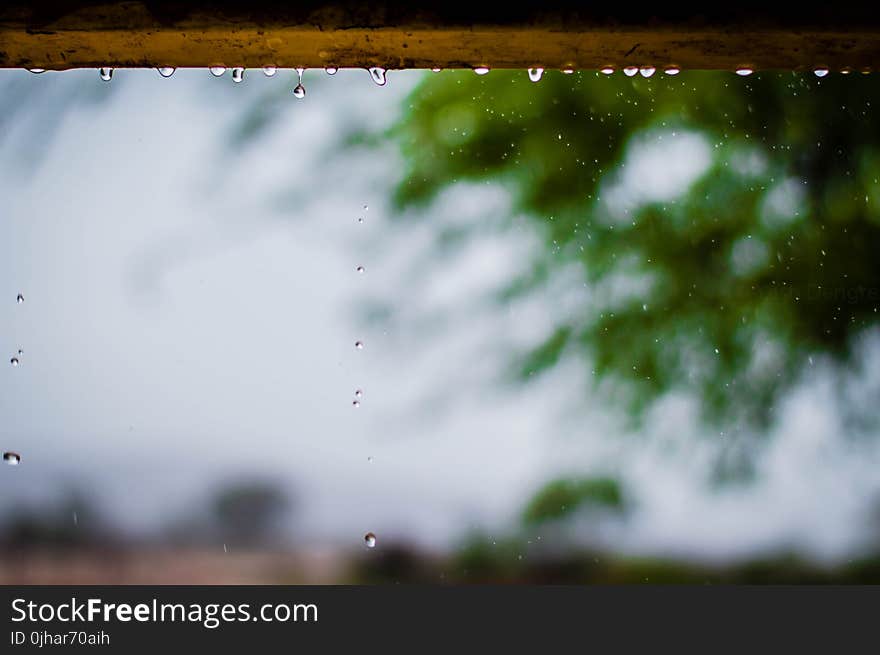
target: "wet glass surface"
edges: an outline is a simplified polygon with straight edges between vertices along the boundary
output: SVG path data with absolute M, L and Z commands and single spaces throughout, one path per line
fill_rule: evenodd
M 880 130 L 877 76 L 854 73 L 615 72 L 503 71 L 238 71 L 102 71 L 0 72 L 0 330 L 10 364 L 2 371 L 0 450 L 7 465 L 0 468 L 0 580 L 7 582 L 590 581 L 876 581 L 880 533 L 880 491 L 877 400 L 880 389 Z

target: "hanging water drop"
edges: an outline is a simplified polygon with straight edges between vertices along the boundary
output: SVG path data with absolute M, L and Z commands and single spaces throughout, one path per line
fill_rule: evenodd
M 20 292 L 17 296 L 16 301 L 18 304 L 22 304 L 24 301 L 24 297 Z
M 639 71 L 638 67 L 632 66 L 628 66 L 623 69 L 624 74 L 629 77 L 635 76 L 638 72 Z
M 173 75 L 176 69 L 173 67 L 163 66 L 156 69 L 162 77 L 167 78 Z
M 473 69 L 474 71 L 477 75 L 484 75 L 488 73 L 490 69 L 487 67 L 477 67 Z
M 364 348 L 364 346 L 363 342 L 358 340 L 358 341 L 355 342 L 355 345 L 356 349 L 360 350 Z
M 272 77 L 276 74 L 277 70 L 275 66 L 270 65 L 268 66 L 264 66 L 262 70 L 263 70 L 264 75 L 267 77 Z
M 386 69 L 379 67 L 373 67 L 369 68 L 369 72 L 373 81 L 380 86 L 384 86 L 387 80 L 386 77 Z
M 295 68 L 298 76 L 298 82 L 297 86 L 293 89 L 292 93 L 296 98 L 300 99 L 304 98 L 306 93 L 305 88 L 302 83 L 302 79 L 304 70 L 303 68 Z
M 529 68 L 528 73 L 529 79 L 533 82 L 539 82 L 541 79 L 544 72 L 543 68 L 537 67 L 539 68 Z
M 5 463 L 11 466 L 15 466 L 20 465 L 21 457 L 18 453 L 10 451 L 5 451 L 2 456 Z
M 39 74 L 43 73 L 47 70 L 43 68 L 32 68 L 28 69 L 28 71 L 34 74 Z
M 374 548 L 377 540 L 375 534 L 371 532 L 367 532 L 364 538 L 365 543 L 368 548 Z
M 334 75 L 338 72 L 338 68 L 334 66 L 329 66 L 325 68 L 325 72 L 329 75 Z
M 735 71 L 737 75 L 742 76 L 748 76 L 752 74 L 754 72 L 753 69 L 745 67 L 740 67 L 742 68 L 739 68 Z
M 612 75 L 615 71 L 616 70 L 612 67 L 608 66 L 601 69 L 600 70 L 601 73 L 605 75 Z
M 816 76 L 820 78 L 825 77 L 829 72 L 829 68 L 820 67 L 815 69 L 813 71 Z
M 648 78 L 652 76 L 655 73 L 656 69 L 650 65 L 646 67 L 642 67 L 639 72 L 643 77 Z
M 232 77 L 233 82 L 238 83 L 242 82 L 244 77 L 245 71 L 244 67 L 235 67 L 231 69 Z
M 212 75 L 216 77 L 219 77 L 224 75 L 227 69 L 223 66 L 213 66 L 208 69 Z
M 679 74 L 681 70 L 677 67 L 670 67 L 663 70 L 666 75 L 674 76 Z
M 437 67 L 435 67 L 431 69 L 431 72 L 436 73 L 437 73 L 441 72 L 441 68 Z
M 113 69 L 108 67 L 101 67 L 99 73 L 100 71 L 100 76 L 102 80 L 109 82 L 112 78 L 113 74 Z
M 563 74 L 570 75 L 574 73 L 574 69 L 572 68 L 565 68 L 561 71 Z

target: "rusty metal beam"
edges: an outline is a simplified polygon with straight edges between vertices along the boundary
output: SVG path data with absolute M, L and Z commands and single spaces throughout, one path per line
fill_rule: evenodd
M 631 6 L 610 16 L 583 2 L 544 2 L 539 11 L 512 7 L 504 15 L 473 8 L 462 2 L 429 2 L 414 9 L 401 2 L 359 3 L 308 0 L 288 3 L 259 0 L 235 4 L 229 2 L 152 0 L 96 3 L 85 0 L 56 0 L 29 6 L 13 2 L 0 9 L 0 67 L 62 69 L 85 67 L 183 67 L 234 66 L 427 68 L 525 68 L 529 67 L 589 69 L 632 66 L 679 67 L 685 69 L 778 69 L 801 70 L 822 67 L 860 71 L 880 69 L 880 12 L 856 9 L 801 9 L 795 14 L 759 6 L 690 11 L 681 5 L 658 13 Z

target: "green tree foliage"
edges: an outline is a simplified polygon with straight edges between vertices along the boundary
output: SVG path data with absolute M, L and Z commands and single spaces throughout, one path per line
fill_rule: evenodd
M 596 477 L 594 478 L 568 479 L 560 479 L 549 482 L 534 496 L 525 509 L 523 515 L 523 522 L 528 525 L 565 517 L 582 508 L 589 507 L 618 511 L 624 509 L 624 498 L 619 484 L 614 478 Z
M 742 79 L 730 73 L 694 72 L 648 79 L 584 72 L 571 75 L 550 72 L 536 85 L 522 71 L 495 71 L 485 76 L 449 71 L 427 77 L 408 98 L 409 110 L 391 131 L 404 153 L 405 168 L 394 195 L 399 210 L 418 210 L 455 182 L 500 183 L 510 192 L 514 212 L 530 220 L 545 242 L 541 253 L 498 296 L 503 301 L 539 288 L 556 268 L 576 264 L 601 304 L 586 306 L 522 356 L 517 371 L 523 380 L 553 366 L 562 356 L 582 356 L 595 372 L 594 380 L 614 382 L 621 405 L 635 417 L 658 396 L 675 388 L 697 394 L 709 419 L 735 419 L 766 426 L 778 395 L 793 383 L 810 355 L 824 353 L 844 363 L 851 358 L 853 337 L 880 319 L 880 184 L 880 88 L 876 75 L 833 74 L 821 80 L 808 73 L 765 73 Z M 622 176 L 633 144 L 685 133 L 704 138 L 711 158 L 706 171 L 677 198 L 620 206 L 608 201 L 609 188 Z M 638 289 L 627 294 L 599 294 L 623 279 Z

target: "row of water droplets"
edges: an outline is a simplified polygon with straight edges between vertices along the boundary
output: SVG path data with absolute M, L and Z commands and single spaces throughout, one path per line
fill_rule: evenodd
M 246 68 L 242 67 L 233 67 L 229 69 L 224 66 L 211 66 L 207 68 L 214 77 L 221 77 L 230 69 L 233 82 L 239 83 L 244 80 Z M 379 67 L 373 67 L 368 69 L 371 77 L 377 85 L 384 86 L 386 82 L 386 69 Z M 295 97 L 304 98 L 306 93 L 302 81 L 305 68 L 295 68 L 298 78 L 297 83 L 292 92 Z M 101 67 L 98 72 L 102 80 L 109 82 L 113 79 L 114 69 L 110 67 Z M 164 78 L 170 78 L 175 72 L 177 68 L 169 66 L 160 66 L 155 69 Z M 276 66 L 264 66 L 262 69 L 265 76 L 270 77 L 275 76 L 278 70 Z M 327 66 L 324 70 L 329 75 L 335 75 L 338 71 L 337 67 Z M 29 72 L 37 74 L 47 72 L 45 68 L 29 68 Z
M 230 69 L 233 82 L 239 83 L 244 80 L 246 69 L 241 67 L 210 66 L 208 70 L 216 77 L 221 77 Z M 658 69 L 653 66 L 626 66 L 621 69 L 625 76 L 632 77 L 639 75 L 646 78 L 652 77 Z M 367 69 L 372 80 L 379 86 L 384 86 L 387 81 L 387 69 L 380 67 L 372 67 Z M 296 68 L 297 82 L 291 93 L 299 99 L 305 98 L 306 92 L 303 82 L 304 68 Z M 539 67 L 527 68 L 528 78 L 533 82 L 540 82 L 545 72 L 545 68 Z M 114 68 L 102 67 L 99 71 L 101 79 L 108 82 L 112 80 Z M 176 68 L 168 66 L 160 66 L 155 69 L 163 77 L 168 78 L 174 74 Z M 743 66 L 734 70 L 737 75 L 748 76 L 755 72 L 754 68 Z M 826 76 L 832 71 L 827 67 L 815 67 L 812 73 L 821 78 Z M 682 72 L 679 66 L 668 66 L 662 70 L 667 75 L 674 76 Z M 278 69 L 274 66 L 265 66 L 262 70 L 267 77 L 275 76 Z M 480 66 L 472 69 L 477 75 L 487 75 L 490 71 L 490 67 Z M 598 71 L 605 75 L 612 75 L 617 71 L 613 66 L 605 66 Z M 328 75 L 335 75 L 339 69 L 331 66 L 324 69 Z M 574 74 L 575 68 L 564 68 L 560 71 L 564 74 Z M 844 67 L 839 72 L 844 75 L 853 72 L 852 68 Z M 30 73 L 43 73 L 47 69 L 31 68 Z M 864 68 L 860 71 L 864 74 L 872 72 L 870 68 Z M 438 74 L 443 69 L 435 67 L 430 70 Z
M 628 77 L 633 77 L 639 74 L 643 77 L 650 78 L 657 72 L 657 68 L 653 66 L 627 66 L 620 69 Z M 527 69 L 529 79 L 533 82 L 537 82 L 542 79 L 545 69 L 537 67 Z M 755 72 L 755 69 L 748 67 L 740 67 L 735 70 L 736 75 L 748 76 Z M 826 67 L 818 67 L 812 70 L 816 76 L 821 78 L 827 76 L 831 71 Z M 670 76 L 678 75 L 682 69 L 676 66 L 671 66 L 663 69 L 663 73 Z M 616 71 L 615 67 L 607 66 L 598 70 L 605 75 L 613 75 Z M 489 68 L 474 69 L 476 73 L 482 75 L 488 72 Z M 571 68 L 565 68 L 560 71 L 565 74 L 572 74 L 575 70 Z M 842 68 L 840 74 L 849 74 L 853 70 L 849 68 Z M 861 72 L 865 74 L 871 73 L 871 69 L 865 68 Z
M 7 465 L 16 466 L 20 464 L 21 460 L 21 455 L 17 452 L 11 450 L 2 452 L 2 459 Z M 17 368 L 20 364 L 20 359 L 23 354 L 23 350 L 18 349 L 15 355 L 11 358 L 10 363 L 13 368 Z M 16 303 L 20 305 L 24 303 L 24 297 L 20 292 L 16 297 Z
M 207 68 L 214 77 L 221 77 L 230 69 L 232 82 L 239 83 L 245 79 L 246 67 L 233 67 L 229 69 L 224 66 L 212 66 Z M 303 82 L 304 67 L 294 69 L 297 75 L 297 83 L 291 93 L 299 99 L 305 98 L 306 92 Z M 379 67 L 373 67 L 368 69 L 371 78 L 378 86 L 383 86 L 387 83 L 386 69 Z M 166 66 L 161 66 L 156 68 L 159 75 L 165 78 L 171 77 L 176 71 L 176 67 Z M 109 67 L 101 67 L 99 71 L 101 79 L 110 82 L 113 77 L 114 69 Z M 275 66 L 265 66 L 261 69 L 266 77 L 274 77 L 279 69 Z M 335 75 L 339 69 L 333 66 L 329 66 L 324 69 L 328 75 Z M 36 68 L 28 70 L 33 73 L 43 73 L 47 69 Z
M 356 388 L 354 392 L 354 396 L 352 400 L 352 407 L 356 409 L 360 407 L 364 393 L 362 388 Z M 365 545 L 369 548 L 375 548 L 377 541 L 376 534 L 371 531 L 365 534 L 363 538 Z M 364 213 L 357 218 L 358 224 L 364 224 L 366 213 L 369 209 L 369 206 L 365 204 L 362 209 Z M 359 351 L 364 349 L 364 342 L 359 339 L 354 342 L 355 349 Z M 361 264 L 356 266 L 355 270 L 358 275 L 363 275 L 366 271 L 365 267 Z M 367 459 L 371 464 L 374 459 L 370 455 Z M 332 69 L 332 72 L 328 71 L 331 75 L 336 73 L 336 69 Z

